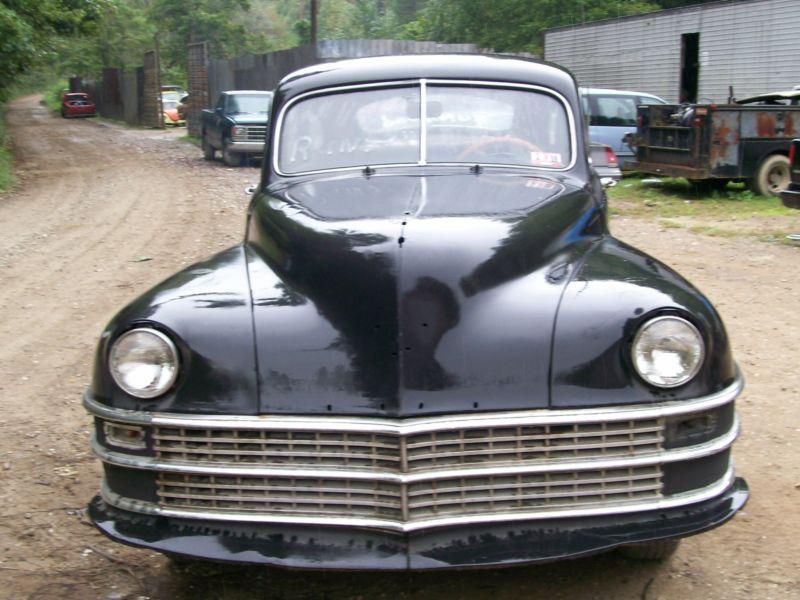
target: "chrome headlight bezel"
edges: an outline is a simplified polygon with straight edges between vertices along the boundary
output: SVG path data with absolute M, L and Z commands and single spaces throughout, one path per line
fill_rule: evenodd
M 705 361 L 706 355 L 705 340 L 698 327 L 685 317 L 673 314 L 667 314 L 651 318 L 641 323 L 633 339 L 630 350 L 630 356 L 633 367 L 639 378 L 647 384 L 651 386 L 663 389 L 670 389 L 680 387 L 689 383 L 698 375 Z M 692 368 L 683 375 L 680 380 L 669 382 L 652 379 L 640 366 L 638 353 L 639 345 L 645 335 L 652 326 L 667 321 L 677 322 L 684 326 L 694 336 L 697 343 L 697 358 Z
M 176 381 L 180 370 L 180 362 L 179 353 L 175 344 L 169 336 L 153 327 L 139 326 L 126 331 L 115 339 L 110 346 L 108 354 L 108 370 L 116 386 L 127 394 L 138 399 L 148 400 L 161 396 L 171 389 Z M 131 336 L 142 334 L 151 335 L 161 344 L 169 359 L 171 366 L 164 378 L 158 383 L 158 387 L 149 390 L 134 388 L 126 384 L 118 370 L 118 360 L 115 356 L 115 352 L 119 347 L 120 343 Z

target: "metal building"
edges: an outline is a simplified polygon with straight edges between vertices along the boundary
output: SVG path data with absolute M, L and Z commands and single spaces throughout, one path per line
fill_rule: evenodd
M 732 85 L 736 98 L 742 98 L 768 92 L 786 90 L 800 84 L 800 0 L 725 0 L 710 3 L 660 11 L 646 14 L 549 29 L 545 33 L 545 59 L 564 66 L 571 70 L 581 86 L 641 91 L 658 95 L 671 102 L 712 100 L 725 103 Z

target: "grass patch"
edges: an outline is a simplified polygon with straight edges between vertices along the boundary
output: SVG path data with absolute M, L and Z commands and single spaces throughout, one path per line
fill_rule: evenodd
M 201 144 L 201 139 L 199 136 L 187 135 L 182 136 L 177 139 L 194 145 L 200 148 Z
M 12 155 L 9 137 L 7 133 L 5 114 L 5 107 L 0 104 L 0 192 L 10 189 L 14 185 L 14 180 L 12 172 Z
M 779 198 L 755 195 L 742 184 L 729 184 L 725 190 L 711 192 L 706 194 L 699 192 L 684 179 L 663 179 L 658 187 L 646 185 L 638 178 L 624 178 L 621 183 L 608 191 L 612 214 L 625 216 L 674 218 L 681 217 L 690 217 L 731 220 L 759 217 L 799 217 L 800 212 L 784 207 Z
M 800 211 L 786 208 L 778 198 L 760 196 L 753 193 L 742 184 L 730 184 L 723 190 L 701 192 L 684 179 L 661 179 L 657 185 L 644 184 L 641 177 L 626 178 L 615 187 L 608 190 L 610 214 L 614 216 L 640 218 L 656 220 L 662 229 L 685 229 L 693 233 L 721 238 L 743 237 L 765 242 L 800 247 L 800 243 L 786 238 L 788 234 L 800 232 Z

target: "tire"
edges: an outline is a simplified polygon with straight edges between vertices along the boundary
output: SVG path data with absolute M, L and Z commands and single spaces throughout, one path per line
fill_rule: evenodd
M 631 559 L 638 560 L 658 561 L 667 559 L 675 553 L 680 544 L 681 539 L 663 539 L 627 545 L 619 548 L 619 552 L 624 556 Z
M 238 153 L 230 152 L 229 147 L 229 139 L 223 139 L 222 159 L 225 165 L 231 167 L 238 167 L 242 165 L 243 159 L 243 155 Z
M 791 174 L 790 163 L 788 157 L 779 154 L 775 154 L 767 157 L 760 163 L 751 182 L 751 188 L 757 194 L 764 196 L 779 196 L 780 192 L 788 188 L 791 178 Z
M 203 156 L 204 160 L 213 161 L 215 158 L 216 149 L 207 141 L 206 137 L 205 132 L 203 132 L 201 146 L 203 152 Z

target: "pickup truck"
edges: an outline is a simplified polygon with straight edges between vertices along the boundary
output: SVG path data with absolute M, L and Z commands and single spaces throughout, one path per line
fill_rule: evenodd
M 792 139 L 797 136 L 800 125 L 800 91 L 794 90 L 758 96 L 729 104 L 639 106 L 638 112 L 638 135 L 635 141 L 639 163 L 639 170 L 657 175 L 686 178 L 702 187 L 711 189 L 724 187 L 728 181 L 743 181 L 749 183 L 754 192 L 766 196 L 777 196 L 788 187 L 790 179 L 788 156 Z
M 262 154 L 266 135 L 273 94 L 267 91 L 234 90 L 221 93 L 214 108 L 202 110 L 201 116 L 203 156 L 207 160 L 214 160 L 217 151 L 221 151 L 223 162 L 229 166 L 240 166 L 248 154 Z

